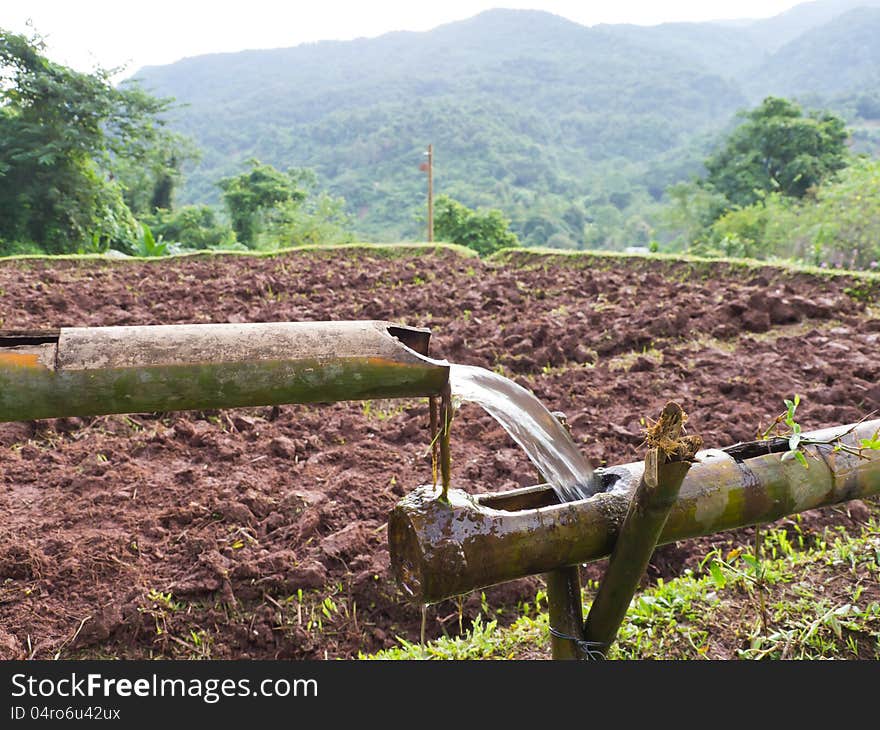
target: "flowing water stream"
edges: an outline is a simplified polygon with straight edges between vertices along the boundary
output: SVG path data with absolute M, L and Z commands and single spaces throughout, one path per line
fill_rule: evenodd
M 514 441 L 520 446 L 554 490 L 562 503 L 586 498 L 597 491 L 592 468 L 571 438 L 567 430 L 547 408 L 528 390 L 500 375 L 480 367 L 452 364 L 450 368 L 450 384 L 454 406 L 456 401 L 476 403 L 501 424 Z

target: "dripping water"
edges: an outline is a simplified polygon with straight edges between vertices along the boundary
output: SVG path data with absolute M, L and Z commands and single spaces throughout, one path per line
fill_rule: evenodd
M 479 405 L 497 421 L 523 450 L 551 486 L 561 502 L 569 502 L 587 498 L 598 491 L 592 468 L 575 444 L 567 430 L 531 392 L 508 379 L 484 368 L 452 364 L 450 368 L 450 386 L 454 402 L 471 402 Z
M 421 619 L 420 642 L 421 648 L 424 653 L 426 644 L 426 628 L 427 614 L 428 604 L 422 604 L 421 609 Z

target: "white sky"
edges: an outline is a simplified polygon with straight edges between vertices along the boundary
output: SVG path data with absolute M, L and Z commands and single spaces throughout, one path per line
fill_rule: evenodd
M 26 33 L 28 19 L 47 41 L 49 58 L 86 72 L 99 65 L 106 68 L 126 66 L 125 77 L 145 65 L 166 64 L 187 56 L 255 48 L 288 47 L 311 41 L 376 36 L 394 30 L 424 31 L 446 22 L 463 19 L 493 7 L 540 9 L 555 13 L 581 24 L 616 23 L 656 24 L 661 22 L 770 17 L 798 4 L 797 0 L 437 0 L 290 0 L 286 2 L 263 0 L 213 0 L 209 2 L 150 0 L 135 3 L 128 0 L 0 0 L 0 28 Z

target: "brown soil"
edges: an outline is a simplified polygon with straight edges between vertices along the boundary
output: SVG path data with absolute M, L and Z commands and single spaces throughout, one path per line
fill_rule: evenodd
M 394 645 L 396 636 L 417 639 L 421 611 L 405 602 L 390 576 L 384 520 L 398 498 L 431 478 L 425 400 L 61 419 L 0 425 L 0 658 L 123 657 L 305 658 L 348 657 Z M 148 262 L 7 262 L 0 266 L 0 326 L 11 329 L 164 323 L 379 319 L 432 327 L 434 356 L 502 370 L 533 390 L 550 408 L 566 411 L 575 437 L 596 466 L 640 459 L 641 418 L 657 416 L 667 399 L 680 402 L 708 447 L 750 439 L 782 410 L 782 398 L 801 393 L 800 422 L 807 428 L 854 422 L 880 406 L 880 322 L 859 282 L 766 268 L 752 271 L 640 260 L 515 258 L 502 266 L 443 252 L 389 258 L 367 252 L 300 253 L 268 258 L 228 256 Z M 498 425 L 480 411 L 466 405 L 453 423 L 453 485 L 476 493 L 535 483 L 534 470 Z M 663 547 L 656 552 L 648 576 L 672 576 L 701 559 L 713 544 L 748 539 L 746 530 Z M 533 598 L 539 577 L 487 589 L 485 600 L 505 618 L 516 616 L 518 601 Z M 430 608 L 428 636 L 458 631 L 458 606 L 452 601 Z M 807 528 L 831 521 L 852 526 L 865 516 L 857 507 L 809 513 Z M 463 600 L 466 619 L 481 610 L 478 593 Z M 599 578 L 599 564 L 585 572 Z

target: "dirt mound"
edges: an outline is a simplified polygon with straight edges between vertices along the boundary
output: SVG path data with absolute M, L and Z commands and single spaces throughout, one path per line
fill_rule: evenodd
M 411 400 L 50 420 L 0 425 L 0 657 L 107 656 L 139 657 L 296 658 L 345 657 L 393 645 L 397 636 L 417 638 L 421 611 L 406 602 L 390 577 L 384 522 L 393 504 L 413 487 L 431 480 L 426 402 Z M 144 263 L 24 262 L 0 264 L 0 300 L 4 328 L 204 322 L 248 322 L 377 318 L 432 328 L 434 355 L 503 371 L 531 389 L 551 408 L 566 411 L 576 438 L 596 466 L 640 459 L 641 421 L 675 398 L 710 447 L 750 439 L 782 409 L 782 398 L 801 393 L 800 421 L 807 429 L 857 420 L 880 406 L 877 313 L 849 294 L 848 282 L 767 269 L 750 276 L 721 268 L 713 280 L 683 264 L 656 268 L 622 260 L 591 267 L 530 258 L 504 266 L 441 252 L 398 258 L 338 252 L 293 254 L 271 258 L 228 257 L 190 258 Z M 453 425 L 453 482 L 471 492 L 493 491 L 536 482 L 533 467 L 490 417 L 466 405 Z M 651 576 L 672 575 L 705 554 L 710 544 L 738 538 L 732 533 L 661 548 L 652 563 Z M 518 601 L 533 598 L 536 577 L 485 591 L 485 601 L 505 617 L 516 615 Z M 452 600 L 430 609 L 428 636 L 457 632 L 459 605 Z M 476 593 L 462 601 L 465 623 L 480 610 L 484 597 Z M 842 516 L 827 511 L 810 517 L 817 522 Z M 600 565 L 586 571 L 598 578 Z

